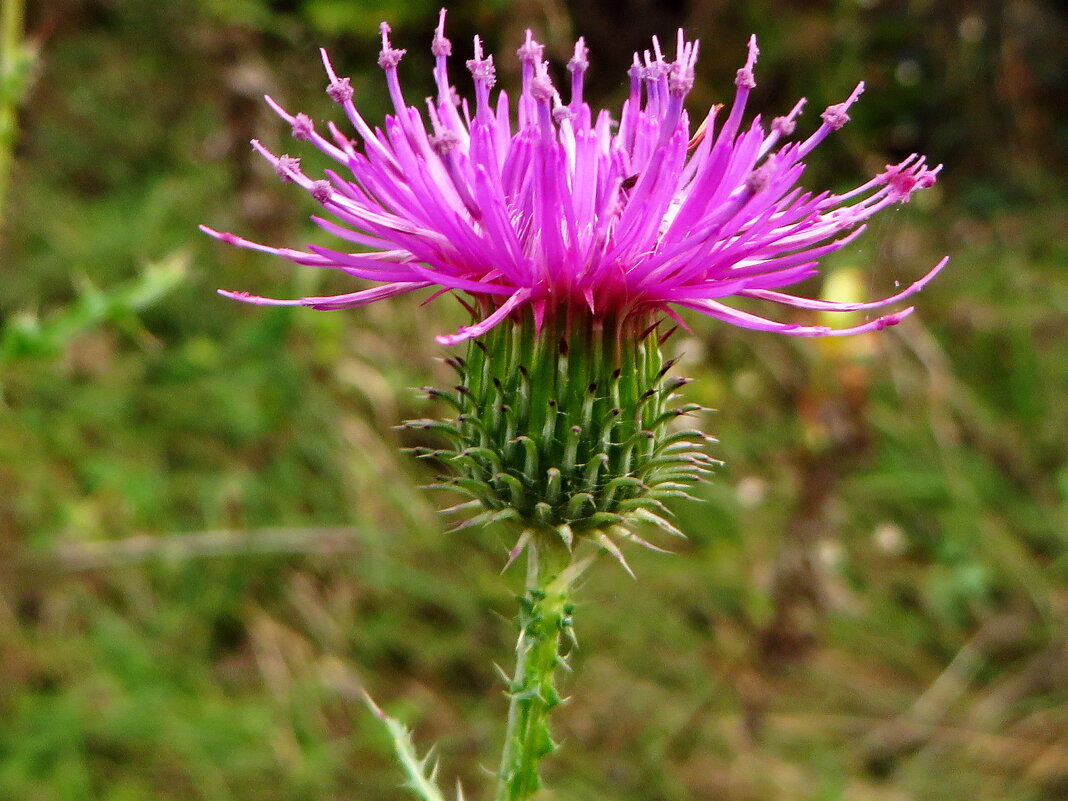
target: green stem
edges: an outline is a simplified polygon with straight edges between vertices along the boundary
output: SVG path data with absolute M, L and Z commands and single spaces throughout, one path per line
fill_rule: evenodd
M 520 600 L 519 625 L 520 631 L 516 649 L 517 665 L 509 687 L 510 699 L 506 731 L 501 761 L 496 801 L 524 801 L 531 798 L 540 787 L 539 767 L 541 760 L 557 748 L 551 738 L 548 723 L 549 713 L 563 701 L 555 686 L 555 669 L 566 661 L 562 650 L 564 636 L 572 640 L 570 591 L 574 583 L 594 559 L 595 553 L 574 557 L 551 534 L 533 539 L 528 546 L 528 565 L 525 595 Z

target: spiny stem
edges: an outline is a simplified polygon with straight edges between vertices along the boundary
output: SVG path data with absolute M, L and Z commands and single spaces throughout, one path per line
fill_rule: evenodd
M 552 534 L 534 538 L 528 546 L 528 565 L 525 595 L 520 599 L 519 628 L 516 669 L 508 689 L 510 701 L 500 768 L 496 801 L 524 801 L 532 797 L 540 787 L 539 767 L 541 760 L 557 748 L 551 738 L 548 723 L 549 713 L 562 702 L 554 681 L 556 668 L 564 662 L 561 650 L 563 634 L 571 638 L 571 612 L 570 591 L 574 583 L 596 557 L 594 552 L 573 556 Z

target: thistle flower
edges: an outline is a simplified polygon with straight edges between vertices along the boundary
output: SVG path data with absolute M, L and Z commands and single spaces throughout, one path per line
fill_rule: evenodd
M 446 435 L 453 447 L 419 453 L 456 462 L 463 475 L 446 483 L 471 495 L 491 518 L 511 517 L 530 529 L 552 528 L 567 541 L 577 532 L 632 534 L 636 518 L 663 524 L 660 500 L 709 467 L 697 432 L 671 433 L 674 392 L 683 380 L 667 378 L 659 353 L 660 323 L 689 309 L 746 328 L 798 336 L 854 334 L 896 324 L 914 309 L 907 307 L 845 329 L 778 321 L 730 306 L 726 299 L 739 296 L 815 311 L 858 311 L 898 304 L 924 287 L 946 260 L 901 292 L 871 303 L 838 303 L 800 297 L 783 290 L 817 274 L 819 259 L 853 241 L 873 214 L 934 183 L 939 170 L 915 154 L 842 195 L 799 188 L 805 158 L 831 133 L 845 125 L 864 84 L 821 114 L 820 123 L 806 138 L 792 139 L 804 100 L 765 127 L 759 117 L 742 124 L 758 53 L 755 36 L 736 78 L 733 104 L 711 108 L 694 130 L 683 102 L 693 85 L 698 46 L 679 33 L 673 61 L 665 56 L 657 39 L 630 67 L 630 94 L 618 116 L 592 110 L 582 97 L 588 50 L 580 38 L 567 65 L 571 80 L 566 102 L 549 77 L 542 46 L 529 33 L 519 50 L 523 84 L 514 111 L 504 90 L 493 95 L 496 67 L 477 36 L 467 66 L 474 84 L 474 102 L 459 100 L 446 71 L 452 45 L 445 35 L 443 10 L 432 41 L 436 97 L 427 99 L 425 116 L 403 98 L 396 67 L 406 51 L 394 48 L 383 22 L 380 60 L 395 113 L 373 130 L 359 113 L 348 78 L 339 77 L 323 51 L 329 96 L 345 110 L 358 141 L 328 122 L 324 136 L 306 114 L 291 114 L 267 97 L 297 139 L 310 143 L 345 168 L 315 180 L 302 172 L 299 159 L 251 143 L 284 180 L 304 188 L 325 210 L 314 222 L 347 245 L 301 249 L 272 247 L 204 227 L 205 232 L 225 242 L 378 283 L 372 287 L 332 296 L 274 299 L 225 290 L 220 294 L 249 303 L 343 309 L 421 290 L 462 293 L 473 316 L 472 323 L 436 339 L 446 346 L 470 341 L 467 358 L 451 358 L 462 379 L 455 392 L 432 391 L 457 409 L 453 422 L 415 421 Z
M 451 50 L 442 13 L 432 41 L 436 98 L 428 99 L 425 116 L 404 101 L 396 67 L 406 51 L 394 49 L 384 22 L 380 58 L 395 113 L 373 130 L 356 109 L 349 79 L 338 76 L 324 51 L 328 95 L 341 106 L 359 137 L 353 141 L 330 122 L 322 134 L 306 114 L 291 114 L 267 97 L 297 139 L 315 146 L 345 168 L 313 180 L 292 155 L 275 155 L 256 140 L 252 144 L 285 181 L 299 184 L 326 212 L 312 220 L 346 244 L 302 250 L 272 247 L 204 227 L 205 232 L 225 242 L 377 283 L 340 295 L 279 300 L 222 290 L 227 297 L 258 304 L 343 309 L 422 290 L 457 294 L 471 312 L 473 322 L 437 339 L 443 345 L 466 343 L 466 355 L 447 358 L 460 377 L 453 390 L 426 389 L 456 412 L 450 420 L 410 420 L 407 427 L 440 435 L 444 447 L 418 446 L 415 454 L 454 465 L 457 472 L 437 485 L 470 498 L 447 512 L 475 513 L 458 527 L 507 520 L 518 528 L 510 561 L 527 549 L 526 593 L 520 599 L 515 673 L 507 678 L 509 709 L 498 778 L 497 801 L 528 801 L 540 788 L 539 762 L 555 748 L 547 720 L 561 699 L 553 678 L 573 635 L 571 589 L 602 549 L 627 566 L 618 543 L 629 539 L 654 548 L 638 534 L 646 524 L 680 535 L 667 519 L 666 497 L 682 495 L 716 463 L 702 449 L 707 438 L 697 429 L 679 429 L 676 421 L 700 407 L 679 404 L 676 392 L 687 380 L 670 376 L 659 347 L 681 321 L 679 310 L 695 311 L 743 327 L 798 336 L 860 333 L 894 325 L 913 310 L 909 306 L 845 329 L 783 322 L 732 307 L 726 299 L 740 296 L 818 312 L 852 312 L 894 305 L 919 291 L 945 265 L 945 259 L 904 291 L 871 303 L 838 303 L 801 297 L 783 291 L 816 274 L 819 259 L 853 241 L 873 214 L 934 183 L 939 171 L 916 154 L 844 194 L 813 193 L 798 187 L 806 158 L 823 139 L 844 125 L 864 85 L 821 114 L 821 122 L 807 138 L 792 140 L 805 100 L 765 128 L 759 117 L 742 126 L 758 51 L 752 37 L 730 109 L 715 105 L 692 132 L 684 101 L 693 84 L 698 45 L 679 33 L 673 61 L 666 58 L 658 41 L 632 62 L 629 95 L 618 116 L 592 111 L 582 97 L 588 50 L 580 38 L 567 65 L 571 80 L 566 103 L 550 79 L 542 48 L 529 33 L 517 53 L 522 65 L 522 89 L 514 108 L 503 90 L 494 97 L 495 66 L 477 36 L 467 67 L 474 83 L 474 103 L 458 99 L 446 72 Z M 442 798 L 399 724 L 375 709 L 393 734 L 412 789 L 425 800 Z

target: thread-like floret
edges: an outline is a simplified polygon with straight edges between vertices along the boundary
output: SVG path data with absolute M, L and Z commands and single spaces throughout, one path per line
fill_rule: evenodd
M 756 194 L 767 189 L 774 177 L 775 171 L 775 162 L 773 158 L 769 160 L 751 172 L 745 177 L 745 187 L 752 194 Z
M 439 14 L 439 23 L 436 29 L 432 40 L 431 49 L 434 56 L 438 58 L 444 58 L 450 56 L 452 52 L 451 41 L 444 36 L 444 29 L 446 10 L 442 8 Z
M 333 189 L 330 183 L 325 180 L 317 180 L 311 183 L 309 191 L 312 197 L 321 204 L 325 204 L 333 195 Z
M 553 109 L 552 115 L 555 122 L 560 123 L 566 120 L 570 120 L 574 119 L 575 115 L 567 106 L 558 106 Z
M 759 52 L 755 35 L 751 36 L 748 43 L 747 59 L 745 65 L 736 73 L 735 82 L 736 87 L 740 90 L 746 91 L 750 90 L 756 86 L 754 68 Z
M 797 125 L 794 120 L 788 117 L 781 116 L 774 118 L 772 125 L 772 130 L 782 136 L 789 136 L 793 134 Z
M 382 42 L 382 47 L 378 59 L 378 63 L 381 68 L 388 71 L 395 70 L 400 61 L 407 51 L 402 49 L 396 49 L 392 47 L 389 40 L 390 26 L 385 22 L 380 23 L 380 31 Z
M 300 158 L 284 154 L 278 158 L 275 167 L 276 173 L 283 182 L 292 182 L 300 171 Z
M 521 62 L 528 64 L 540 64 L 543 58 L 544 52 L 544 46 L 533 39 L 531 30 L 526 30 L 526 41 L 518 48 L 516 52 Z
M 491 87 L 495 84 L 495 68 L 493 62 L 492 56 L 482 59 L 472 59 L 467 61 L 466 65 L 474 80 L 482 82 Z
M 851 119 L 847 112 L 848 106 L 846 103 L 841 103 L 830 106 L 820 115 L 824 122 L 833 130 L 839 130 Z
M 293 117 L 292 128 L 292 135 L 295 139 L 302 140 L 310 140 L 314 132 L 314 125 L 310 117 L 303 113 L 299 113 Z
M 555 92 L 549 78 L 544 75 L 536 75 L 530 82 L 529 87 L 531 96 L 536 100 L 544 102 L 548 102 L 553 99 Z
M 389 70 L 395 69 L 407 51 L 402 49 L 396 49 L 390 48 L 381 50 L 378 60 L 379 66 L 384 69 Z
M 680 97 L 685 97 L 693 88 L 695 76 L 692 69 L 687 69 L 683 64 L 676 64 L 671 66 L 668 75 L 668 81 L 669 91 L 672 95 Z
M 333 101 L 339 104 L 343 104 L 350 101 L 353 96 L 353 91 L 350 80 L 347 76 L 342 78 L 338 78 L 329 84 L 326 91 Z
M 937 179 L 937 170 L 926 170 L 923 159 L 913 160 L 917 158 L 914 156 L 897 165 L 887 165 L 886 171 L 878 177 L 886 184 L 890 199 L 896 202 L 905 203 L 909 201 L 914 192 L 934 185 Z
M 571 72 L 584 72 L 589 68 L 588 53 L 588 49 L 583 38 L 579 38 L 575 46 L 574 54 L 567 64 L 567 69 Z
M 444 156 L 453 151 L 459 143 L 459 138 L 456 133 L 450 130 L 443 130 L 429 138 L 430 145 L 439 156 Z

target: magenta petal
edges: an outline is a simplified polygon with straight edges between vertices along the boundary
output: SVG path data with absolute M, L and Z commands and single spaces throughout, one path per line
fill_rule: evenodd
M 914 307 L 908 307 L 898 312 L 880 317 L 866 323 L 850 327 L 836 329 L 831 327 L 781 323 L 746 312 L 734 309 L 712 300 L 700 302 L 686 302 L 678 304 L 744 328 L 778 333 L 793 336 L 839 336 L 856 334 L 883 329 L 897 324 L 914 311 Z
M 841 312 L 850 312 L 880 308 L 900 301 L 922 290 L 942 269 L 949 262 L 946 256 L 926 275 L 899 293 L 881 300 L 863 303 L 852 303 L 825 301 L 798 297 L 761 289 L 747 289 L 740 293 L 746 296 L 780 303 L 798 308 L 818 311 Z
M 455 335 L 440 335 L 435 338 L 441 344 L 450 346 L 482 335 L 500 323 L 514 310 L 529 300 L 531 293 L 530 289 L 520 289 L 494 312 L 483 320 L 471 326 L 461 327 Z
M 295 299 L 274 299 L 251 295 L 247 293 L 218 289 L 218 294 L 243 302 L 259 305 L 284 306 L 306 306 L 319 309 L 349 308 L 364 305 L 431 286 L 430 282 L 397 282 L 361 291 L 333 296 L 320 296 Z

